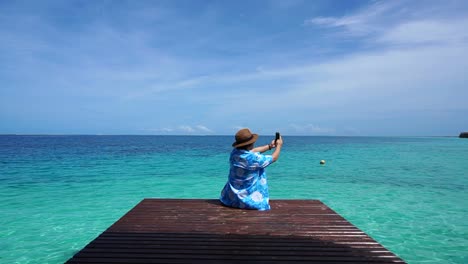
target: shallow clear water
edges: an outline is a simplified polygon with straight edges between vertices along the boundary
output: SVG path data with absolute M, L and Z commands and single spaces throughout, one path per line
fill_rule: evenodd
M 0 263 L 63 263 L 145 197 L 181 198 L 217 198 L 227 178 L 231 136 L 190 137 L 186 136 L 0 136 L 0 259 Z M 468 140 L 455 138 L 316 137 L 284 137 L 285 144 L 279 161 L 267 169 L 271 199 L 287 198 L 296 199 L 319 199 L 388 248 L 410 263 L 468 263 Z M 261 135 L 258 144 L 267 144 L 272 138 Z M 321 159 L 327 160 L 325 166 L 318 165 Z

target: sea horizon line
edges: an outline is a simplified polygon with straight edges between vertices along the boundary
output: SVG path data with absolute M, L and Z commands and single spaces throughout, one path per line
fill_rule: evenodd
M 192 136 L 196 137 L 217 136 L 235 136 L 230 134 L 108 134 L 76 133 L 14 133 L 0 133 L 0 136 Z M 282 134 L 282 136 L 289 137 L 444 137 L 458 137 L 458 135 L 317 135 L 295 134 Z M 275 135 L 263 134 L 259 134 L 259 136 L 273 136 Z

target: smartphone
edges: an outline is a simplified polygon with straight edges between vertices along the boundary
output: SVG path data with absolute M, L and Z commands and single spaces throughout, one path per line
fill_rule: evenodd
M 275 144 L 276 146 L 276 142 L 280 137 L 280 133 L 278 132 L 276 132 L 275 139 Z

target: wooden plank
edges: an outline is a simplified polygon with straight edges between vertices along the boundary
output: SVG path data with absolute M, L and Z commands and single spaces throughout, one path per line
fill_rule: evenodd
M 188 199 L 145 199 L 136 206 L 73 257 L 66 263 L 241 263 L 387 263 L 405 263 L 401 259 L 378 243 L 320 201 L 314 200 L 281 200 L 271 201 L 272 211 L 262 211 L 240 210 L 222 206 L 217 200 Z

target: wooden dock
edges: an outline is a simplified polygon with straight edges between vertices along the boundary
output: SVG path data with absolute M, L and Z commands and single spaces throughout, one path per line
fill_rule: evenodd
M 200 263 L 359 263 L 403 263 L 405 262 L 318 200 L 274 200 L 270 202 L 272 209 L 268 211 L 256 211 L 235 209 L 224 207 L 216 200 L 188 199 L 145 199 L 65 263 Z

